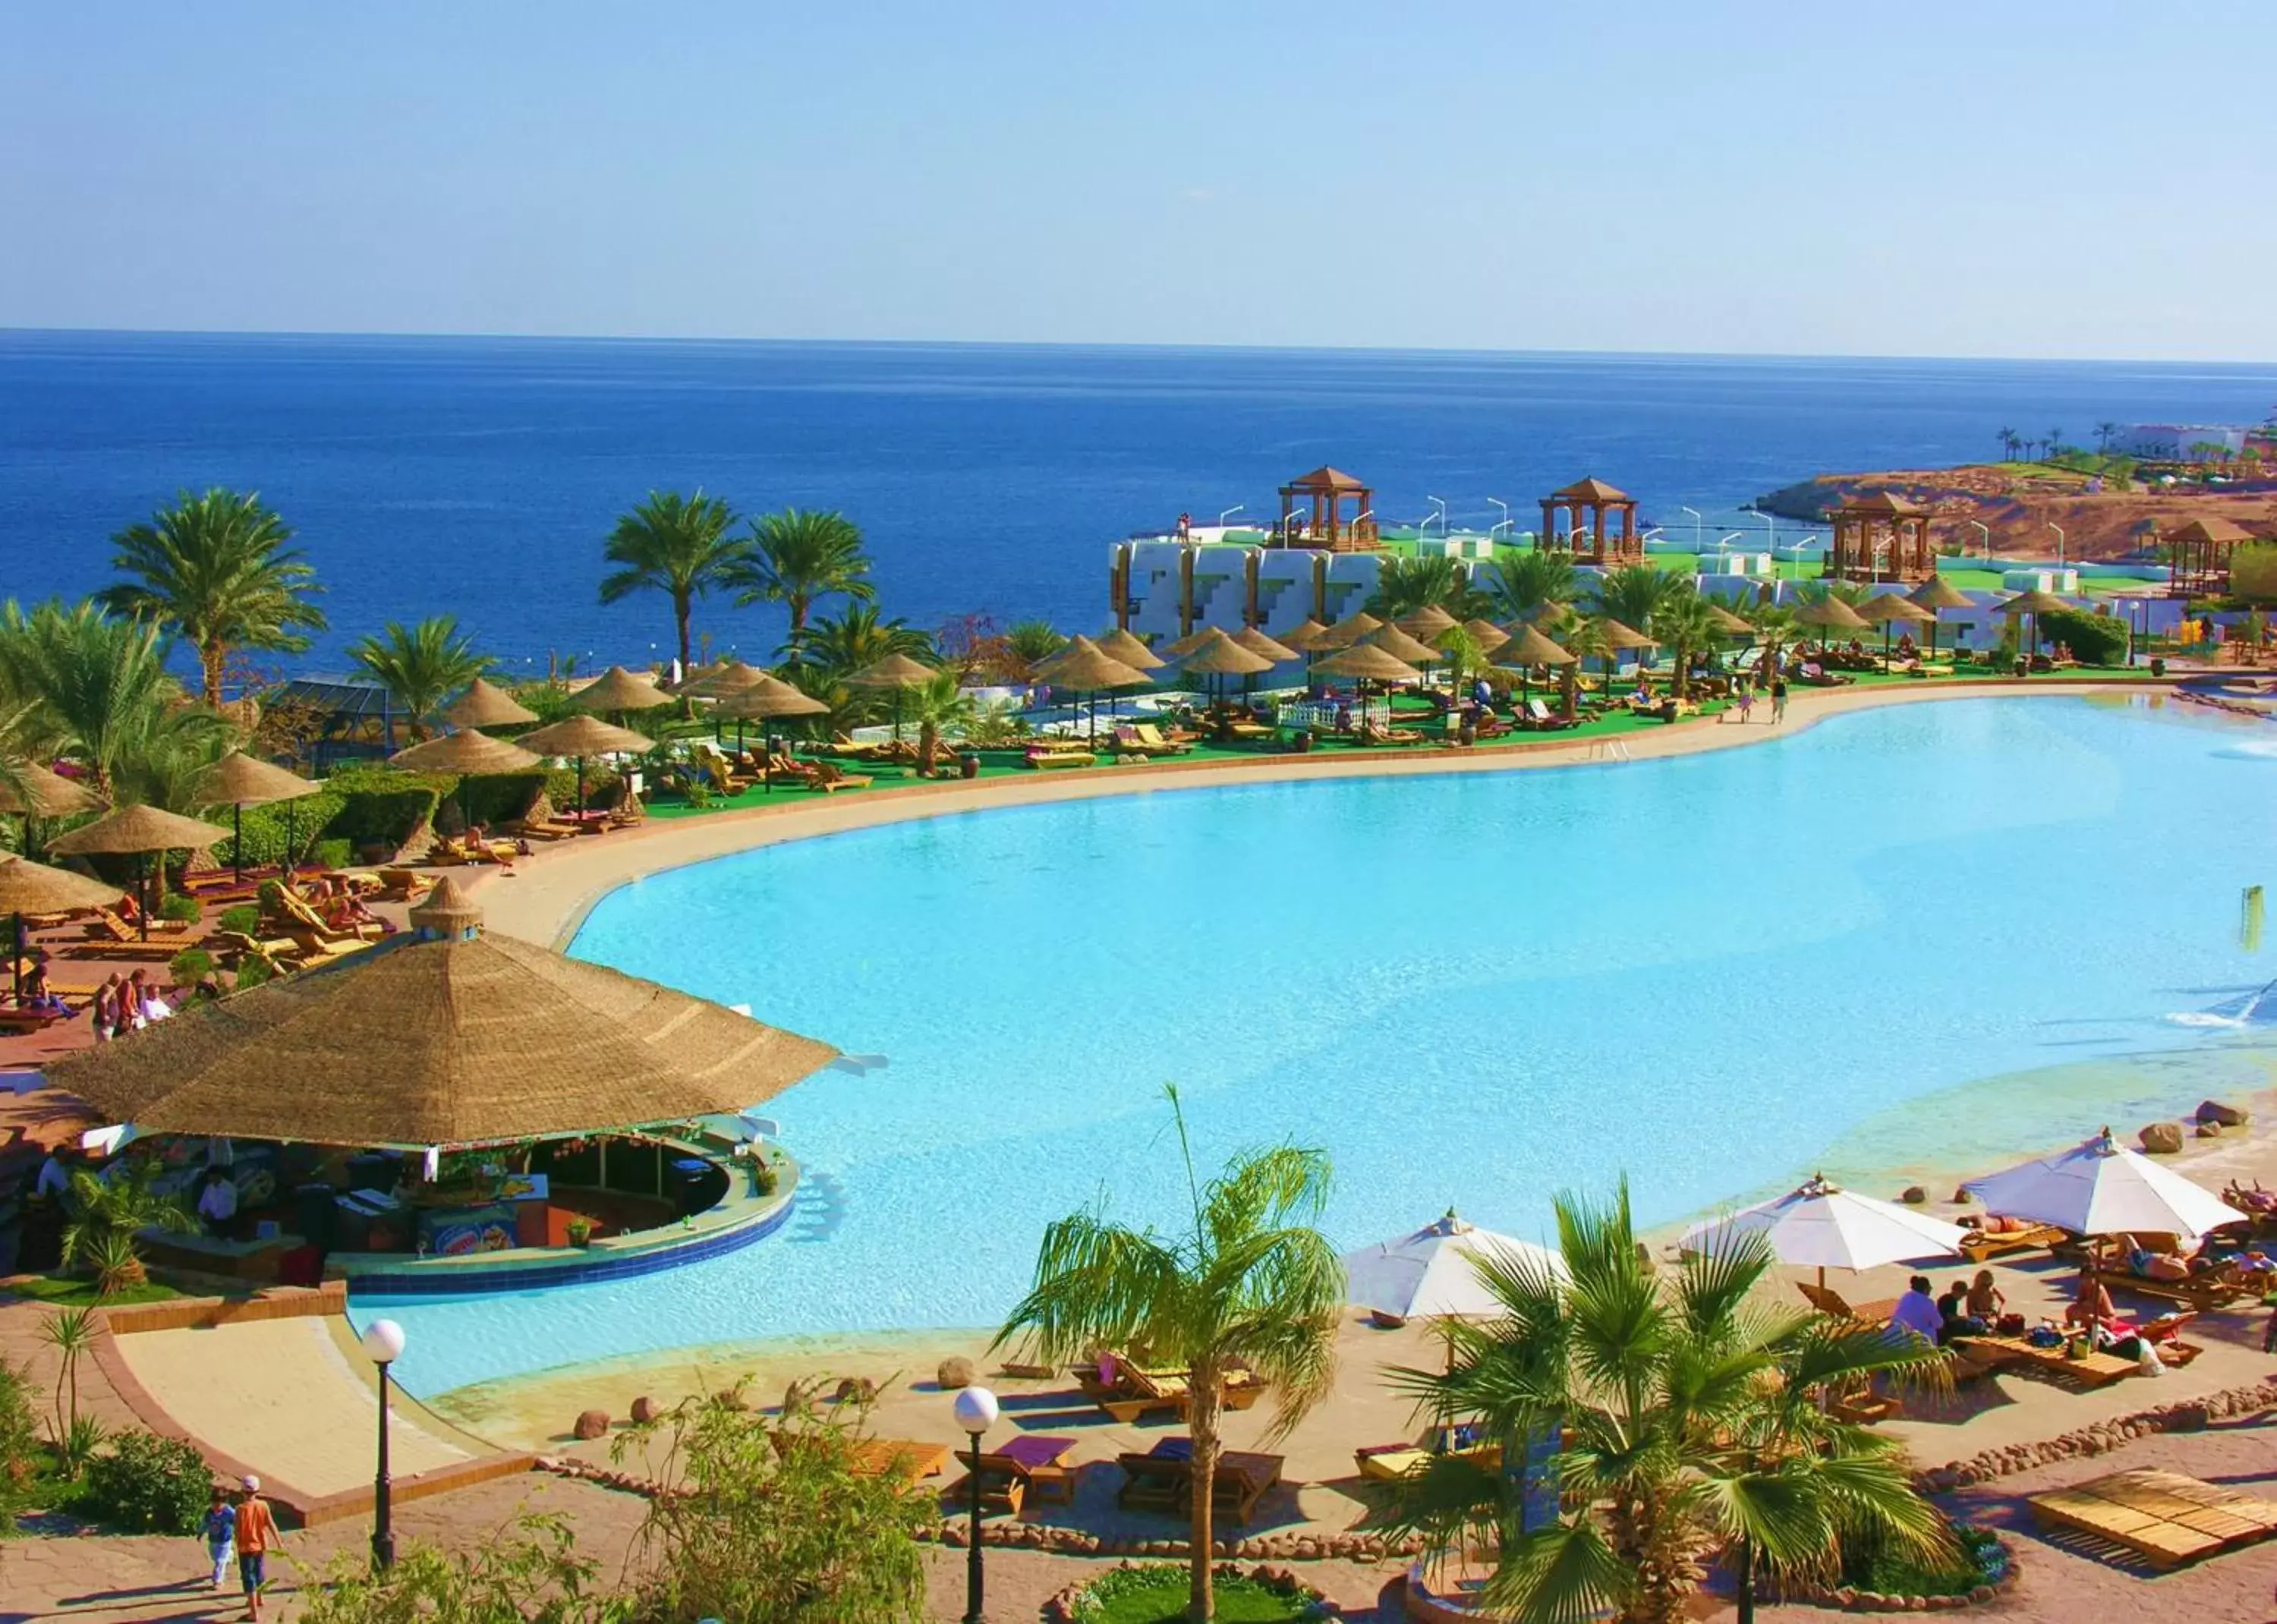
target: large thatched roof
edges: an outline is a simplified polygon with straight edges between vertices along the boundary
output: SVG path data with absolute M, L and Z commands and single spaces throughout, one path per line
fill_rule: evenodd
M 620 665 L 613 665 L 598 679 L 572 694 L 570 703 L 576 710 L 591 712 L 626 712 L 656 708 L 672 702 L 672 699 L 648 673 L 635 673 Z
M 669 1122 L 743 1109 L 781 1092 L 834 1059 L 832 1047 L 661 986 L 510 937 L 472 933 L 479 912 L 448 879 L 420 921 L 443 935 L 400 941 L 208 1005 L 193 1005 L 142 1032 L 50 1062 L 48 1078 L 111 1119 L 155 1131 L 358 1146 L 427 1147 L 575 1135 Z
M 50 868 L 15 855 L 0 855 L 0 914 L 48 914 L 107 906 L 118 900 L 123 894 L 119 888 L 70 871 Z
M 537 722 L 538 717 L 512 697 L 508 692 L 477 676 L 465 693 L 441 711 L 442 718 L 454 727 L 475 728 L 519 725 Z
M 232 751 L 200 777 L 194 792 L 201 805 L 251 806 L 301 798 L 318 793 L 321 785 L 302 778 L 286 770 L 240 751 Z
M 10 763 L 0 768 L 0 813 L 23 814 L 43 817 L 62 816 L 100 808 L 105 803 L 90 787 L 34 763 Z
M 204 850 L 229 837 L 230 831 L 143 804 L 121 808 L 70 831 L 50 843 L 50 851 L 60 855 L 146 854 L 179 849 Z
M 462 729 L 407 748 L 388 758 L 391 765 L 408 770 L 451 772 L 472 776 L 496 775 L 531 770 L 543 765 L 544 758 L 510 741 L 498 739 L 471 728 Z
M 581 713 L 525 733 L 515 741 L 520 747 L 550 756 L 584 757 L 619 753 L 640 754 L 656 747 L 652 740 L 634 731 L 603 722 L 592 715 Z

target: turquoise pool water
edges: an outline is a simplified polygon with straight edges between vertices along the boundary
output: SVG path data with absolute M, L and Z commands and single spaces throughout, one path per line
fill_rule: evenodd
M 2025 1073 L 2052 1080 L 1987 1115 L 1986 1156 L 2094 1128 L 2114 1094 L 2064 1081 L 2131 1054 L 2165 1053 L 2164 1089 L 2191 1086 L 2172 1052 L 2227 1040 L 2209 1018 L 2277 973 L 2240 945 L 2240 889 L 2277 877 L 2277 762 L 2257 748 L 2254 726 L 2119 700 L 2006 699 L 1911 705 L 1858 714 L 1748 749 L 1597 768 L 1220 787 L 940 818 L 754 852 L 652 877 L 606 897 L 576 937 L 575 952 L 726 1002 L 889 1063 L 860 1075 L 826 1070 L 771 1105 L 812 1179 L 787 1231 L 734 1256 L 627 1282 L 455 1301 L 385 1300 L 412 1336 L 400 1372 L 416 1393 L 644 1349 L 784 1334 L 994 1323 L 1024 1286 L 1042 1224 L 1086 1203 L 1170 1218 L 1182 1196 L 1161 1088 L 1179 1083 L 1206 1171 L 1232 1147 L 1290 1135 L 1333 1151 L 1338 1187 L 1327 1226 L 1345 1245 L 1405 1231 L 1454 1203 L 1479 1222 L 1530 1235 L 1561 1187 L 1603 1190 L 1626 1171 L 1644 1220 L 1664 1220 L 1792 1179 L 1907 1099 L 1931 1099 L 1939 1144 L 1968 1149 L 1966 1082 Z

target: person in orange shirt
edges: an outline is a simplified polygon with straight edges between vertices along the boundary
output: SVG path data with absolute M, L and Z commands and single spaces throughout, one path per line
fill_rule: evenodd
M 267 1552 L 281 1544 L 280 1532 L 270 1508 L 260 1494 L 260 1477 L 248 1474 L 243 1480 L 244 1491 L 238 1507 L 235 1529 L 240 1576 L 248 1605 L 248 1620 L 257 1621 L 260 1618 L 260 1597 L 264 1580 L 264 1559 Z

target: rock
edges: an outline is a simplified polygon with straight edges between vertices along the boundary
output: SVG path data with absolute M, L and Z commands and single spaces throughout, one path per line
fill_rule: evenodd
M 636 1423 L 644 1423 L 653 1421 L 661 1412 L 660 1408 L 651 1396 L 642 1395 L 633 1400 L 629 1413 L 632 1421 Z
M 1965 1188 L 1956 1188 L 1951 1198 L 1951 1203 L 1957 1205 L 1966 1205 L 1970 1203 L 1974 1198 L 1971 1193 Z
M 2202 1123 L 2214 1123 L 2224 1128 L 2233 1128 L 2245 1127 L 2250 1120 L 2250 1112 L 2243 1107 L 2231 1105 L 2222 1102 L 2208 1099 L 2201 1104 L 2195 1113 L 2196 1119 Z
M 2144 1150 L 2151 1154 L 2175 1154 L 2182 1149 L 2183 1135 L 2182 1124 L 2166 1120 L 2147 1125 L 2140 1131 L 2139 1140 Z
M 2194 1132 L 2195 1136 L 2200 1138 L 2213 1138 L 2220 1136 L 2222 1130 L 2221 1126 L 2216 1122 L 2209 1120 L 2197 1122 L 2195 1126 Z
M 2167 1423 L 2169 1430 L 2178 1432 L 2197 1432 L 2205 1430 L 2211 1419 L 2208 1405 L 2198 1403 L 2178 1405 L 2171 1411 Z
M 952 1391 L 964 1388 L 971 1385 L 975 1374 L 972 1363 L 969 1359 L 960 1356 L 951 1356 L 941 1361 L 937 1368 L 937 1381 L 940 1389 Z
M 1906 1204 L 1919 1205 L 1927 1203 L 1928 1195 L 1924 1188 L 1918 1186 L 1907 1188 L 1900 1196 L 1900 1201 Z
M 583 1412 L 577 1416 L 573 1427 L 573 1436 L 582 1441 L 593 1441 L 606 1436 L 611 1427 L 611 1419 L 607 1412 L 598 1409 L 590 1409 Z
M 1984 1605 L 1997 1599 L 1997 1593 L 1990 1583 L 1977 1586 L 1969 1593 L 1968 1601 L 1974 1605 Z

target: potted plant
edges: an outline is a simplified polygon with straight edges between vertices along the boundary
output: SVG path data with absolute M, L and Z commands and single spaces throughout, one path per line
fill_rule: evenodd
M 2166 661 L 2163 656 L 2153 656 L 2149 662 L 2150 673 L 2154 677 L 2163 677 L 2166 673 Z
M 1297 753 L 1308 753 L 1313 749 L 1314 740 L 1313 731 L 1309 728 L 1298 728 L 1291 737 L 1291 748 Z
M 967 780 L 977 779 L 982 768 L 980 759 L 976 753 L 967 752 L 959 758 L 960 772 L 963 778 Z
M 583 1248 L 590 1245 L 594 1231 L 594 1225 L 591 1219 L 581 1214 L 571 1217 L 567 1226 L 567 1237 L 571 1247 Z

